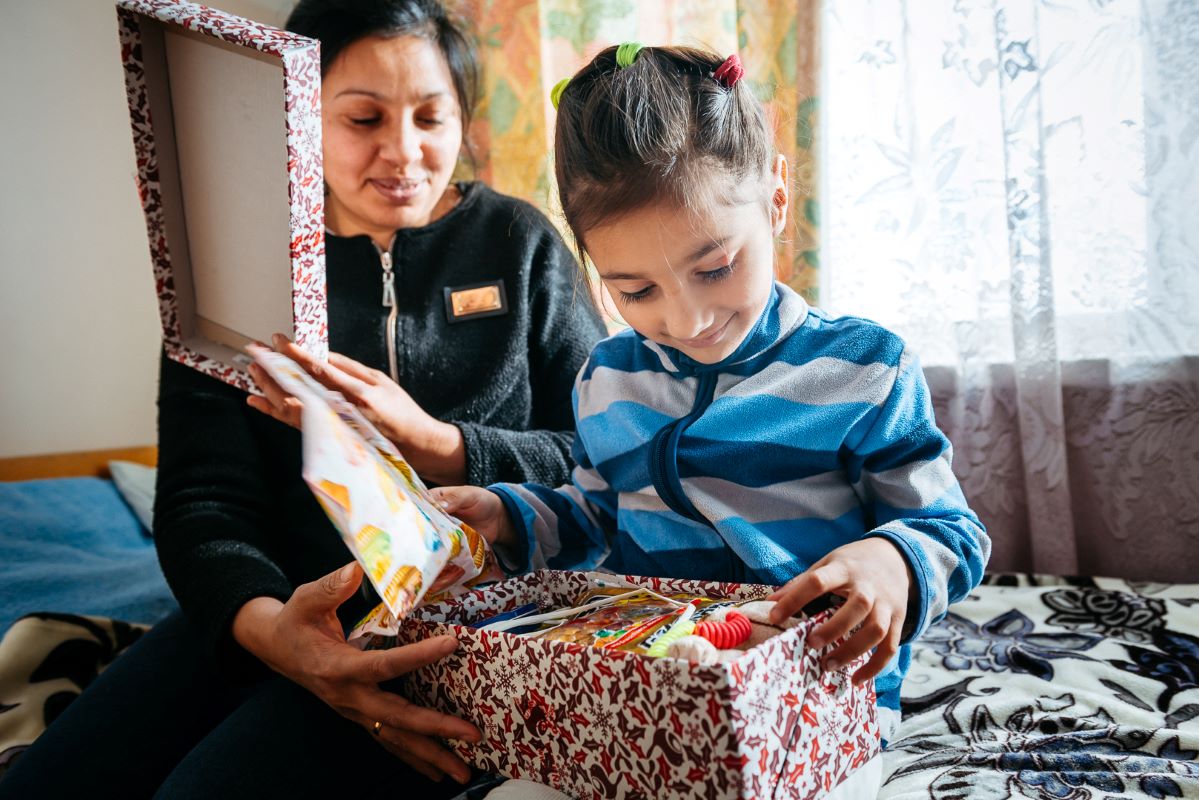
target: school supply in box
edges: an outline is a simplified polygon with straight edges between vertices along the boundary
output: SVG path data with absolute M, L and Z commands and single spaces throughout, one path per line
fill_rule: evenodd
M 445 632 L 457 636 L 459 648 L 441 661 L 408 675 L 401 688 L 411 701 L 469 720 L 483 731 L 482 743 L 449 742 L 462 759 L 483 770 L 545 783 L 577 798 L 815 798 L 824 796 L 879 752 L 879 734 L 872 686 L 854 686 L 850 675 L 864 663 L 865 656 L 832 673 L 820 667 L 835 642 L 817 650 L 806 645 L 808 633 L 833 613 L 827 609 L 753 642 L 764 600 L 773 587 L 542 570 L 414 609 L 393 638 L 373 636 L 373 646 L 413 643 Z M 677 652 L 679 641 L 696 638 L 710 646 L 716 658 L 706 661 Z M 650 654 L 687 622 L 695 627 L 666 645 L 667 655 Z M 750 621 L 750 638 L 746 638 L 738 615 Z M 710 638 L 694 631 L 711 623 Z
M 251 347 L 248 351 L 281 387 L 302 402 L 303 477 L 364 570 L 384 603 L 371 617 L 376 626 L 382 620 L 391 629 L 422 600 L 503 577 L 485 540 L 470 527 L 445 512 L 392 442 L 383 437 L 361 412 L 337 393 L 325 389 L 291 359 L 261 347 Z
M 703 664 L 733 660 L 750 648 L 797 624 L 793 618 L 780 625 L 770 624 L 769 613 L 775 603 L 768 601 L 715 600 L 709 597 L 680 594 L 668 596 L 633 586 L 612 586 L 612 580 L 596 579 L 594 587 L 587 590 L 570 607 L 546 611 L 531 604 L 470 624 L 471 628 L 504 631 L 517 635 L 623 650 L 649 656 L 681 658 Z

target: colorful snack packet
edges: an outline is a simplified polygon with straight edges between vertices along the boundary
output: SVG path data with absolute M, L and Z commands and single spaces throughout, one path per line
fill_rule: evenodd
M 289 358 L 264 348 L 252 347 L 248 351 L 281 387 L 302 402 L 303 476 L 380 596 L 386 609 L 376 609 L 358 625 L 376 633 L 395 633 L 399 620 L 424 599 L 502 578 L 502 573 L 486 541 L 473 529 L 445 512 L 393 443 L 381 435 L 359 410 L 337 393 L 325 389 Z

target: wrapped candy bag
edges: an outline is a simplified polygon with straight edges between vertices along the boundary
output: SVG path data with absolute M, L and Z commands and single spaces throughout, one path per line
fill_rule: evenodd
M 383 601 L 358 627 L 368 624 L 373 632 L 393 633 L 403 617 L 423 599 L 448 591 L 458 591 L 504 577 L 486 541 L 475 530 L 445 512 L 392 442 L 381 435 L 359 410 L 338 394 L 320 385 L 291 359 L 261 347 L 248 348 L 252 356 L 282 388 L 302 402 L 303 476 Z
M 531 637 L 646 653 L 654 636 L 667 629 L 677 620 L 691 617 L 697 605 L 706 601 L 698 598 L 668 598 L 641 591 L 614 596 L 607 590 L 600 590 L 580 599 L 577 606 L 587 609 L 544 630 L 529 634 Z M 595 607 L 591 604 L 603 597 L 610 597 L 613 602 Z

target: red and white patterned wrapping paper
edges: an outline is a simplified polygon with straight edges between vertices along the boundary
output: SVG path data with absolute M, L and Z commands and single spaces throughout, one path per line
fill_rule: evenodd
M 321 77 L 318 41 L 193 3 L 176 0 L 117 0 L 117 16 L 137 166 L 138 189 L 146 220 L 166 351 L 171 358 L 247 391 L 260 393 L 247 373 L 188 348 L 183 342 L 170 251 L 168 247 L 154 131 L 146 89 L 139 17 L 147 17 L 280 59 L 283 68 L 284 88 L 277 111 L 286 123 L 290 216 L 290 250 L 294 336 L 296 344 L 323 359 L 328 351 L 321 129 Z
M 577 798 L 819 798 L 880 750 L 873 688 L 853 685 L 849 677 L 865 657 L 834 673 L 822 671 L 818 662 L 834 645 L 818 651 L 804 646 L 808 632 L 832 611 L 824 612 L 765 642 L 732 663 L 711 666 L 463 627 L 452 623 L 477 619 L 533 601 L 568 607 L 588 585 L 589 574 L 543 570 L 413 611 L 399 633 L 398 644 L 448 632 L 457 636 L 460 647 L 447 658 L 406 677 L 402 690 L 413 701 L 472 721 L 485 733 L 482 744 L 450 742 L 461 758 L 485 771 L 543 782 Z M 679 592 L 745 600 L 764 598 L 773 587 L 630 577 L 626 581 L 664 593 Z

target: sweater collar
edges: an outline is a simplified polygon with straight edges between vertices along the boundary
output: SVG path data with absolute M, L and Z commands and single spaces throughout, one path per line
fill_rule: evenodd
M 691 358 L 677 349 L 654 342 L 638 333 L 638 337 L 645 346 L 654 352 L 668 371 L 689 375 L 721 370 L 750 361 L 764 354 L 799 328 L 807 318 L 809 308 L 804 299 L 788 286 L 776 281 L 762 313 L 756 323 L 739 346 L 726 358 L 714 364 L 705 364 Z

